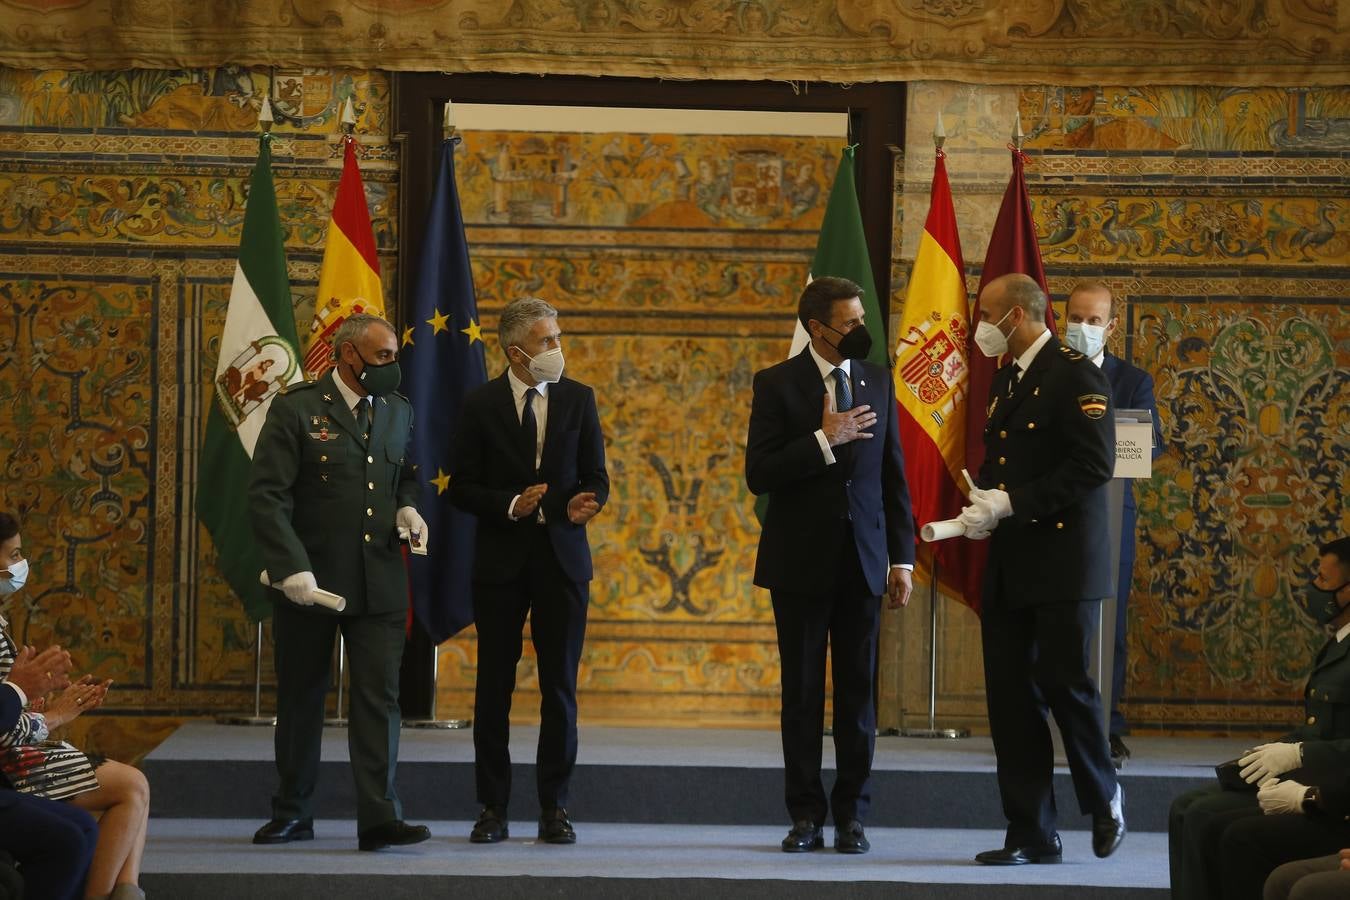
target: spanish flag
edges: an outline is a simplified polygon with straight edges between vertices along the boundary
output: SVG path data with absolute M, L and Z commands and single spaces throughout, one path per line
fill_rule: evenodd
M 962 256 L 943 150 L 938 149 L 931 191 L 929 212 L 919 244 L 896 334 L 895 387 L 901 413 L 899 422 L 906 463 L 906 479 L 918 523 L 955 518 L 964 503 L 961 470 L 964 464 L 969 370 L 967 343 L 970 326 Z M 925 545 L 931 552 L 920 552 L 915 568 L 931 579 L 933 562 L 938 564 L 938 580 L 944 592 L 979 611 L 979 592 L 970 590 L 963 575 L 970 566 L 971 541 L 951 540 Z
M 316 378 L 332 366 L 332 334 L 347 316 L 362 312 L 383 316 L 384 310 L 378 260 L 364 188 L 355 156 L 354 139 L 348 136 L 344 138 L 344 162 L 329 225 L 316 298 L 315 315 L 310 327 L 305 351 L 304 368 L 309 377 Z

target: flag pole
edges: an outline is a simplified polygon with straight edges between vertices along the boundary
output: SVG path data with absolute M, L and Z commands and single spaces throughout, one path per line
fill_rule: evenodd
M 940 567 L 934 545 L 929 545 L 930 560 L 929 623 L 929 687 L 927 728 L 906 728 L 902 726 L 898 734 L 903 737 L 957 739 L 969 737 L 969 730 L 962 728 L 937 728 L 936 723 L 936 690 L 937 668 L 937 611 L 940 595 L 938 588 Z M 933 135 L 936 155 L 941 158 L 946 136 L 941 113 L 939 109 Z
M 430 675 L 430 700 L 427 718 L 404 720 L 402 724 L 407 728 L 456 730 L 468 728 L 472 723 L 472 719 L 441 719 L 437 717 L 438 693 L 439 649 L 437 645 L 429 641 L 431 658 Z M 447 100 L 443 108 L 442 131 L 442 141 L 458 141 L 455 117 L 452 101 Z
M 216 721 L 221 724 L 255 726 L 276 726 L 276 716 L 263 716 L 261 709 L 262 655 L 263 631 L 263 623 L 261 617 L 256 624 L 254 663 L 254 700 L 253 711 L 251 715 L 243 713 L 217 715 Z M 264 95 L 260 109 L 258 120 L 261 131 L 264 135 L 269 135 L 274 123 L 274 118 L 268 97 Z
M 252 715 L 241 713 L 219 715 L 215 720 L 220 724 L 257 726 L 276 726 L 276 716 L 264 716 L 261 711 L 262 650 L 263 632 L 263 623 L 260 618 L 256 625 L 254 672 L 254 703 Z

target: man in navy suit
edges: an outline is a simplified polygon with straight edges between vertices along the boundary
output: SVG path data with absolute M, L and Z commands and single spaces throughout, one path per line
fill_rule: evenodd
M 603 507 L 610 489 L 594 393 L 588 386 L 565 377 L 557 310 L 541 299 L 525 298 L 511 302 L 502 312 L 498 334 L 509 363 L 507 371 L 468 395 L 455 433 L 450 502 L 477 517 L 473 596 L 478 645 L 474 732 L 477 796 L 483 807 L 470 837 L 474 843 L 496 843 L 508 837 L 507 807 L 510 793 L 509 714 L 525 619 L 529 614 L 541 695 L 541 724 L 536 762 L 540 841 L 573 844 L 577 838 L 564 806 L 577 754 L 576 681 L 586 622 L 589 583 L 594 573 L 585 526 Z
M 1153 428 L 1153 460 L 1163 453 L 1163 439 L 1154 394 L 1154 382 L 1149 374 L 1105 350 L 1120 321 L 1118 301 L 1108 286 L 1100 282 L 1083 282 L 1073 288 L 1066 303 L 1065 343 L 1090 359 L 1101 368 L 1110 383 L 1113 409 L 1146 409 L 1151 413 Z M 1119 708 L 1125 683 L 1127 609 L 1135 558 L 1137 513 L 1132 480 L 1126 480 L 1124 491 L 1113 663 L 1109 742 L 1113 764 L 1120 770 L 1131 754 L 1122 737 L 1130 730 Z
M 913 521 L 898 430 L 893 380 L 884 368 L 864 361 L 871 347 L 858 285 L 843 278 L 823 277 L 810 282 L 799 299 L 798 318 L 811 337 L 806 350 L 755 375 L 746 453 L 746 479 L 752 494 L 770 494 L 757 555 L 753 584 L 770 590 L 781 658 L 782 698 L 781 726 L 785 766 L 786 804 L 794 826 L 782 843 L 783 852 L 806 852 L 823 846 L 823 824 L 832 809 L 837 851 L 862 854 L 869 849 L 863 826 L 870 800 L 869 787 L 875 728 L 873 689 L 881 594 L 887 594 L 892 608 L 908 603 L 915 550 Z M 832 649 L 837 777 L 827 805 L 821 774 L 826 645 Z
M 0 788 L 0 849 L 10 853 L 18 864 L 24 880 L 25 896 L 65 900 L 81 896 L 97 839 L 97 825 L 89 813 L 69 803 L 26 795 Z M 22 649 L 0 688 L 0 733 L 7 733 L 16 726 L 29 697 L 38 698 L 69 684 L 70 655 L 57 646 L 35 656 L 31 648 Z

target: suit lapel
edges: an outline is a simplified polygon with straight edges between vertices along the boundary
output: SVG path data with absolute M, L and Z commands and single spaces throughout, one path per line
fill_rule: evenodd
M 504 372 L 491 383 L 494 398 L 490 404 L 510 445 L 522 466 L 531 473 L 535 472 L 534 459 L 528 457 L 523 444 L 520 418 L 516 410 L 514 397 L 507 372 Z
M 1003 388 L 1005 395 L 1000 404 L 1003 409 L 1003 419 L 1011 415 L 1027 398 L 1036 394 L 1050 365 L 1051 355 L 1059 352 L 1057 340 L 1052 336 L 1036 355 L 1027 371 L 1023 375 L 1019 382 L 1016 378 L 1016 365 L 1010 363 Z M 1009 382 L 1013 384 L 1011 397 L 1006 396 Z

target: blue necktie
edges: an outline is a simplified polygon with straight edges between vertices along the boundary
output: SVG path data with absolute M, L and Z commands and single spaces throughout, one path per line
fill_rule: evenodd
M 537 390 L 531 386 L 525 393 L 521 416 L 522 443 L 526 451 L 530 467 L 534 469 L 537 456 L 537 443 L 538 439 L 537 426 L 537 420 L 533 408 L 533 400 L 538 394 Z
M 849 410 L 854 406 L 849 378 L 842 368 L 835 368 L 832 373 L 836 381 L 835 402 L 836 411 L 841 412 Z

